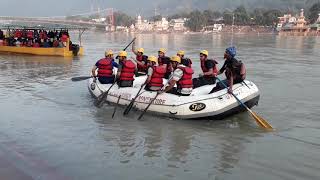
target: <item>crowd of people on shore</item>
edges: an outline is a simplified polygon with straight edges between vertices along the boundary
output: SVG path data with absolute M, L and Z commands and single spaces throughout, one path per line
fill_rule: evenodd
M 40 47 L 47 48 L 53 47 L 58 48 L 66 47 L 69 38 L 69 34 L 68 30 L 63 29 L 59 30 L 53 30 L 31 29 L 12 29 L 4 31 L 0 29 L 0 46 L 5 46 L 26 47 L 32 47 L 36 48 Z
M 117 83 L 119 87 L 132 87 L 135 76 L 147 75 L 147 79 L 144 84 L 147 91 L 157 91 L 159 94 L 164 93 L 169 93 L 181 96 L 189 96 L 192 92 L 193 89 L 206 85 L 212 85 L 216 83 L 216 76 L 225 72 L 226 80 L 217 83 L 211 91 L 210 93 L 213 93 L 225 88 L 223 84 L 228 84 L 228 92 L 232 93 L 233 84 L 242 83 L 246 77 L 246 70 L 244 64 L 236 59 L 236 47 L 230 47 L 225 50 L 224 57 L 225 61 L 220 70 L 218 70 L 217 61 L 208 58 L 209 54 L 208 50 L 201 50 L 199 53 L 200 65 L 202 72 L 199 77 L 193 78 L 194 72 L 192 66 L 194 66 L 190 58 L 185 57 L 185 52 L 181 50 L 175 55 L 170 58 L 166 55 L 166 51 L 164 48 L 160 48 L 158 52 L 158 57 L 154 56 L 145 56 L 143 48 L 135 49 L 135 44 L 133 43 L 132 48 L 132 52 L 136 55 L 136 59 L 127 59 L 128 56 L 126 51 L 120 51 L 116 58 L 119 59 L 119 63 L 115 62 L 112 50 L 107 50 L 104 58 L 97 61 L 92 70 L 92 74 L 95 82 L 97 78 L 101 84 L 110 84 Z M 119 68 L 116 74 L 112 73 L 114 68 Z M 168 83 L 166 85 L 163 83 L 163 79 L 168 79 Z

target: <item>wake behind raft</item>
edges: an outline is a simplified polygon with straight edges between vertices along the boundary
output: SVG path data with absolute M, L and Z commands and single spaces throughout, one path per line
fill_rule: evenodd
M 194 89 L 190 96 L 179 96 L 167 93 L 160 94 L 152 103 L 147 112 L 153 114 L 181 119 L 222 119 L 228 116 L 233 115 L 245 110 L 230 93 L 229 95 L 226 89 L 210 94 L 208 94 L 213 87 L 211 84 Z M 146 76 L 136 77 L 132 87 L 121 88 L 116 84 L 109 90 L 108 95 L 105 100 L 107 102 L 127 106 L 137 94 L 141 86 L 146 81 Z M 257 87 L 252 81 L 245 80 L 245 83 L 235 84 L 233 87 L 233 91 L 236 96 L 250 108 L 258 104 L 260 95 Z M 156 95 L 156 92 L 142 90 L 136 99 L 133 107 L 139 110 L 144 110 Z M 91 94 L 96 98 L 108 90 L 112 84 L 102 84 L 98 81 L 94 82 L 92 78 L 88 80 L 88 88 Z

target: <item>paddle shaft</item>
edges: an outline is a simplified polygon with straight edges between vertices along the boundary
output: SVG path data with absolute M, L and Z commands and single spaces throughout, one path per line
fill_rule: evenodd
M 118 98 L 117 103 L 114 108 L 113 115 L 112 113 L 112 118 L 114 118 L 115 113 L 119 104 L 120 98 L 121 100 L 121 94 Z
M 258 125 L 263 128 L 269 129 L 273 129 L 273 127 L 265 120 L 261 117 L 259 116 L 245 105 L 232 91 L 231 93 L 240 104 L 247 109 L 247 110 L 252 116 L 255 120 Z M 222 81 L 217 77 L 216 77 L 219 81 L 225 88 L 228 88 L 224 82 Z
M 93 76 L 81 76 L 77 77 L 74 77 L 70 79 L 75 82 L 78 81 L 86 80 L 91 78 Z
M 240 104 L 248 110 L 251 110 L 236 96 L 232 91 L 231 93 Z M 221 84 L 226 88 L 228 88 L 226 84 L 218 77 L 216 77 Z
M 111 89 L 116 83 L 116 80 L 109 88 L 109 89 L 98 97 L 96 103 L 95 102 L 96 106 L 100 107 L 101 103 L 107 98 L 108 94 Z
M 145 85 L 141 85 L 141 86 L 138 92 L 135 97 L 134 97 L 130 103 L 126 108 L 123 114 L 123 115 L 127 115 L 130 111 L 132 108 L 135 101 L 139 95 L 141 91 L 144 86 Z
M 134 39 L 122 50 L 124 51 L 134 42 L 136 38 L 132 38 Z
M 157 94 L 151 101 L 148 105 L 140 115 L 137 120 L 140 120 L 146 112 L 151 105 L 158 96 L 159 94 L 158 92 Z

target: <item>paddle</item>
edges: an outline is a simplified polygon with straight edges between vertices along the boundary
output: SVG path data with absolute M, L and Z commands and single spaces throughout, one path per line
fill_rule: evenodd
M 270 130 L 274 128 L 265 120 L 250 109 L 233 93 L 231 91 L 231 93 L 240 104 L 247 109 L 248 112 L 250 112 L 251 116 L 255 119 L 256 123 L 261 127 L 266 129 L 270 129 Z M 226 88 L 228 88 L 226 84 L 222 81 L 221 80 L 219 77 L 216 77 L 222 85 Z
M 144 84 L 142 85 L 141 86 L 138 92 L 135 97 L 131 100 L 130 104 L 128 105 L 123 113 L 123 115 L 125 115 L 129 114 L 130 110 L 131 110 L 136 99 L 139 95 L 144 86 Z
M 86 80 L 92 78 L 92 76 L 81 76 L 77 77 L 74 77 L 70 79 L 75 82 L 78 81 Z
M 118 98 L 117 103 L 114 108 L 113 115 L 112 113 L 112 117 L 113 119 L 116 112 L 117 108 L 119 104 L 120 98 L 121 100 L 121 94 Z
M 157 92 L 156 96 L 152 99 L 148 105 L 140 115 L 137 120 L 140 120 L 146 112 L 151 105 L 158 96 L 160 94 Z
M 107 97 L 108 93 L 113 86 L 115 83 L 116 85 L 116 79 L 115 77 L 115 82 L 111 85 L 109 89 L 98 97 L 96 103 L 95 101 L 95 105 L 98 107 L 102 107 L 100 106 L 103 101 L 104 103 L 104 101 Z M 135 37 L 123 50 L 124 51 L 135 41 L 136 37 Z
M 116 80 L 109 88 L 106 92 L 102 93 L 97 99 L 94 104 L 99 108 L 101 107 L 101 103 L 104 102 L 104 101 L 107 97 L 110 90 L 116 83 Z

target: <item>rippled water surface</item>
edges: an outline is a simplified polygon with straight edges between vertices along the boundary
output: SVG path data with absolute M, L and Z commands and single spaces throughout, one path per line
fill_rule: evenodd
M 258 128 L 252 118 L 245 112 L 220 121 L 201 120 L 203 121 L 181 120 L 146 115 L 143 121 L 137 121 L 137 111 L 132 111 L 128 117 L 122 117 L 123 108 L 119 108 L 114 119 L 110 118 L 114 107 L 105 105 L 101 110 L 93 106 L 93 99 L 88 92 L 86 81 L 71 82 L 70 77 L 88 75 L 93 64 L 102 57 L 105 49 L 110 48 L 116 51 L 123 48 L 133 38 L 129 34 L 106 34 L 94 32 L 89 32 L 84 36 L 85 56 L 73 59 L 58 57 L 41 57 L 7 54 L 0 54 L 0 158 L 6 159 L 16 168 L 35 179 L 78 179 L 82 180 L 123 179 L 149 180 L 154 179 L 196 179 L 200 180 L 215 179 L 258 179 L 262 180 L 279 179 L 320 179 L 320 98 L 319 94 L 320 84 L 320 39 L 316 37 L 301 37 L 257 36 L 235 35 L 234 43 L 238 46 L 238 57 L 246 64 L 248 71 L 248 78 L 257 84 L 261 92 L 259 106 L 252 109 L 276 128 L 276 132 L 266 132 Z M 155 54 L 158 48 L 167 47 L 169 56 L 181 48 L 185 50 L 188 56 L 192 58 L 196 66 L 195 71 L 200 72 L 197 56 L 200 49 L 208 49 L 211 55 L 218 59 L 220 67 L 223 63 L 222 54 L 230 42 L 230 37 L 225 35 L 148 35 L 137 35 L 137 46 L 143 46 L 148 55 Z

